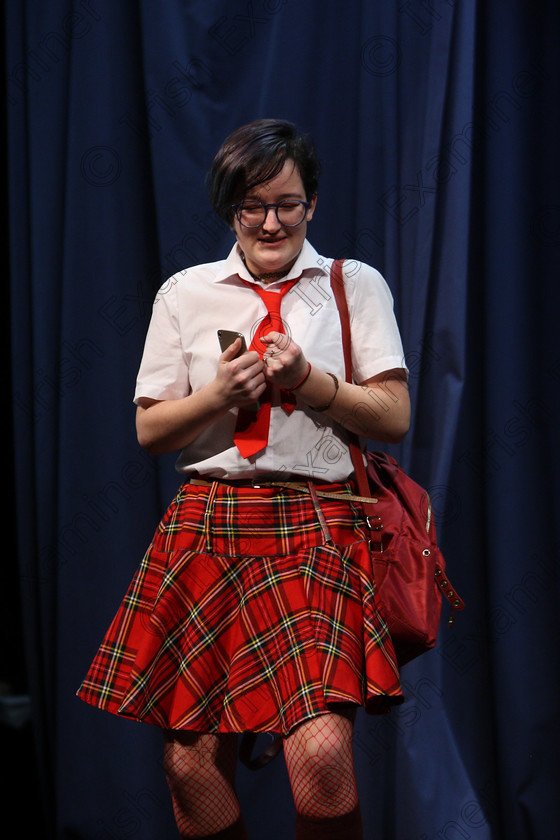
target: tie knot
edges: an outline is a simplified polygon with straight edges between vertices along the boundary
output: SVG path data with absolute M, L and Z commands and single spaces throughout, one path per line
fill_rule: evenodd
M 281 305 L 284 294 L 281 289 L 279 292 L 269 291 L 259 289 L 258 292 L 266 307 L 269 314 L 279 316 L 281 311 Z
M 250 349 L 257 350 L 261 356 L 266 348 L 261 341 L 262 336 L 266 335 L 271 331 L 285 333 L 284 327 L 281 316 L 281 310 L 282 300 L 299 279 L 299 277 L 283 283 L 278 291 L 266 290 L 257 285 L 244 280 L 243 283 L 250 288 L 260 296 L 267 310 L 267 314 L 258 325 L 253 335 Z

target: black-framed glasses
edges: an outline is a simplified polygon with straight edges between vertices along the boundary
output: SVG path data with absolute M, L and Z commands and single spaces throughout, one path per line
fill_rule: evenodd
M 284 226 L 293 227 L 303 222 L 311 202 L 307 202 L 299 200 L 286 199 L 278 203 L 265 204 L 256 200 L 247 199 L 232 206 L 237 219 L 244 228 L 258 228 L 264 223 L 270 208 L 274 208 L 278 222 Z

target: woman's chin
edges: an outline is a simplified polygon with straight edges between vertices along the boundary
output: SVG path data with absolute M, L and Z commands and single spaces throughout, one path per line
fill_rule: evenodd
M 258 274 L 288 272 L 297 257 L 297 254 L 292 254 L 290 250 L 286 248 L 285 243 L 272 244 L 259 245 L 258 251 L 255 255 L 256 259 L 251 260 L 251 269 L 254 273 Z

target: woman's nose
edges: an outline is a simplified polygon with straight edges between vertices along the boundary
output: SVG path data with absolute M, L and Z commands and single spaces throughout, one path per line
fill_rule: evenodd
M 274 206 L 269 206 L 265 208 L 265 219 L 262 226 L 263 230 L 278 230 L 281 226 L 277 216 L 276 209 Z

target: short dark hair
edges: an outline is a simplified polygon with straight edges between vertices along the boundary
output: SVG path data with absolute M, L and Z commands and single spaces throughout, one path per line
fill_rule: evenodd
M 232 205 L 242 200 L 249 190 L 277 176 L 287 160 L 293 160 L 302 180 L 307 200 L 311 199 L 318 189 L 319 164 L 312 139 L 303 133 L 290 121 L 275 119 L 260 119 L 238 128 L 225 139 L 215 157 L 207 176 L 207 183 L 213 208 L 224 221 L 231 225 L 233 220 Z

